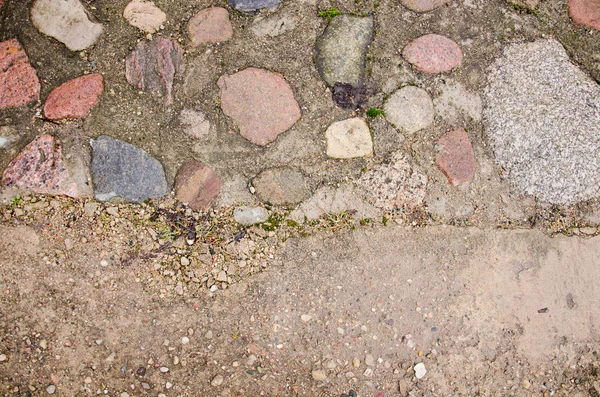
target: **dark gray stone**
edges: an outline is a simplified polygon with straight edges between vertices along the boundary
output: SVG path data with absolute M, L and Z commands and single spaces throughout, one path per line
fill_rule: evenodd
M 322 36 L 317 41 L 316 54 L 316 64 L 322 78 L 329 86 L 333 86 L 336 82 L 348 84 L 357 87 L 362 85 L 365 72 L 365 59 L 367 50 L 373 36 L 374 28 L 372 16 L 363 17 L 352 15 L 338 15 L 332 19 Z
M 121 141 L 108 136 L 101 136 L 96 140 L 91 140 L 92 152 L 92 158 L 91 167 L 95 198 L 100 201 L 107 201 L 113 198 L 118 198 L 134 202 L 142 202 L 148 199 L 163 196 L 167 193 L 168 189 L 163 168 L 158 161 L 136 146 Z
M 228 4 L 235 9 L 239 11 L 246 12 L 253 12 L 265 8 L 271 9 L 275 8 L 280 4 L 281 0 L 227 0 Z

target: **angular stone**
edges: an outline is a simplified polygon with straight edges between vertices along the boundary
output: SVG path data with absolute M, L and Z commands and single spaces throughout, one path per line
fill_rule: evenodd
M 181 166 L 177 174 L 175 185 L 176 198 L 194 210 L 201 210 L 207 208 L 218 195 L 221 187 L 221 180 L 214 171 L 202 163 L 195 161 L 190 161 Z
M 96 42 L 103 30 L 102 24 L 91 20 L 92 16 L 84 7 L 79 0 L 35 0 L 31 8 L 30 14 L 32 23 L 41 33 L 54 38 L 66 45 L 67 48 L 72 51 L 81 51 L 91 46 Z
M 344 159 L 357 157 L 370 156 L 373 152 L 373 144 L 371 134 L 368 126 L 364 119 L 360 118 L 352 118 L 332 123 L 326 131 L 327 151 L 327 156 L 333 158 Z
M 385 116 L 387 120 L 402 132 L 412 134 L 431 125 L 434 119 L 434 109 L 432 100 L 428 93 L 423 89 L 413 86 L 406 86 L 393 93 L 386 101 L 384 107 Z
M 261 207 L 252 207 L 242 206 L 234 209 L 234 217 L 235 221 L 245 226 L 249 226 L 267 221 L 269 214 L 265 208 Z
M 152 41 L 143 41 L 138 43 L 135 50 L 127 57 L 126 64 L 126 77 L 128 82 L 137 88 L 153 94 L 163 96 L 165 106 L 171 105 L 173 101 L 172 96 L 173 81 L 175 76 L 180 73 L 183 67 L 183 52 L 180 46 L 172 40 L 160 37 Z
M 233 8 L 239 11 L 244 12 L 253 12 L 265 8 L 271 9 L 275 9 L 279 4 L 282 0 L 227 0 L 227 3 Z
M 165 13 L 161 10 L 151 1 L 133 0 L 124 9 L 123 16 L 131 25 L 147 33 L 154 33 L 159 30 L 161 26 L 166 22 L 167 17 Z
M 336 82 L 350 84 L 355 87 L 361 86 L 364 80 L 366 51 L 372 39 L 374 30 L 373 16 L 362 17 L 351 15 L 338 15 L 333 18 L 327 27 L 323 35 L 317 39 L 316 50 L 316 62 L 317 68 L 322 78 L 329 86 L 333 86 Z
M 463 55 L 461 50 L 457 44 L 449 38 L 435 34 L 427 34 L 416 39 L 404 47 L 401 55 L 418 70 L 426 73 L 435 74 L 449 71 L 457 67 L 462 63 Z
M 78 186 L 72 179 L 64 163 L 60 141 L 47 133 L 36 138 L 26 146 L 18 156 L 9 163 L 2 175 L 2 187 L 15 187 L 20 189 L 29 190 L 39 194 L 64 195 L 77 198 L 81 195 Z
M 438 151 L 436 158 L 436 165 L 444 174 L 447 178 L 449 183 L 454 186 L 458 186 L 470 182 L 474 176 L 475 170 L 475 157 L 472 145 L 466 132 L 463 128 L 459 128 L 450 131 L 443 136 L 437 141 Z
M 591 27 L 600 31 L 600 0 L 569 0 L 569 14 L 575 23 Z
M 233 35 L 233 29 L 229 19 L 229 15 L 226 9 L 219 7 L 211 7 L 200 11 L 191 18 L 187 27 L 188 36 L 191 48 L 202 44 L 209 43 L 215 43 L 229 40 Z
M 416 12 L 426 12 L 431 11 L 442 6 L 443 5 L 447 4 L 452 0 L 399 0 L 403 5 L 409 9 Z
M 204 113 L 190 109 L 183 109 L 180 114 L 180 122 L 185 126 L 184 130 L 189 137 L 196 139 L 200 139 L 208 137 L 213 129 L 210 122 L 206 117 Z
M 600 158 L 597 151 L 600 146 L 600 86 L 574 64 L 561 44 L 554 40 L 539 40 L 532 43 L 521 43 L 508 46 L 490 67 L 487 74 L 488 85 L 484 90 L 484 120 L 487 129 L 486 133 L 499 165 L 505 169 L 508 179 L 514 183 L 521 192 L 532 195 L 545 202 L 565 205 L 595 198 L 600 194 Z
M 100 73 L 95 73 L 70 80 L 56 88 L 49 95 L 44 105 L 44 113 L 47 118 L 51 120 L 60 120 L 68 118 L 82 118 L 86 117 L 91 108 L 97 105 L 104 88 L 103 77 Z
M 95 196 L 98 201 L 106 201 L 116 198 L 134 202 L 142 202 L 149 199 L 163 196 L 169 192 L 162 165 L 155 159 L 138 147 L 113 138 L 108 136 L 101 136 L 91 141 L 92 151 L 91 169 Z
M 309 181 L 302 173 L 287 167 L 265 170 L 257 177 L 253 180 L 253 184 L 260 199 L 265 202 L 276 205 L 283 205 L 296 204 L 307 198 L 311 193 L 311 189 Z
M 21 106 L 39 99 L 40 89 L 40 84 L 34 68 L 30 65 L 28 57 L 19 42 L 15 39 L 11 39 L 0 43 L 0 109 Z
M 274 141 L 278 135 L 286 131 L 299 119 L 301 115 L 299 106 L 295 99 L 291 88 L 282 75 L 262 69 L 249 68 L 232 75 L 227 75 L 220 77 L 217 83 L 221 90 L 221 106 L 225 114 L 233 119 L 240 130 L 240 135 L 257 145 L 263 146 Z

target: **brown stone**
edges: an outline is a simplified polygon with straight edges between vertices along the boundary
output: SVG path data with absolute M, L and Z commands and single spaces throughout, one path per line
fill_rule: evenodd
M 427 34 L 416 39 L 407 45 L 402 52 L 403 57 L 418 70 L 426 73 L 435 74 L 449 71 L 462 64 L 463 55 L 461 50 L 455 42 L 448 38 L 440 35 L 432 34 Z
M 192 17 L 188 24 L 187 29 L 191 47 L 195 47 L 201 44 L 222 42 L 230 39 L 233 35 L 233 31 L 227 10 L 220 7 L 212 7 L 200 11 Z
M 0 109 L 14 107 L 18 107 L 38 100 L 40 92 L 40 84 L 34 68 L 30 65 L 28 57 L 19 42 L 15 39 L 11 39 L 0 43 Z
M 591 27 L 600 31 L 600 0 L 569 0 L 569 14 L 575 23 Z
M 311 189 L 309 181 L 302 173 L 287 167 L 265 170 L 257 177 L 253 181 L 253 185 L 256 189 L 256 193 L 262 201 L 276 205 L 287 205 L 300 203 L 311 195 Z
M 438 153 L 436 157 L 436 163 L 438 167 L 444 174 L 447 178 L 449 183 L 454 186 L 462 185 L 471 181 L 474 175 L 475 169 L 475 158 L 473 148 L 465 129 L 460 128 L 448 132 L 437 141 L 438 149 Z
M 403 5 L 409 9 L 416 12 L 426 12 L 431 11 L 444 5 L 450 2 L 452 0 L 399 0 Z
M 299 119 L 301 115 L 299 106 L 295 99 L 291 88 L 282 75 L 262 69 L 249 68 L 232 75 L 227 75 L 220 77 L 217 83 L 221 90 L 221 106 L 225 114 L 233 119 L 240 130 L 240 134 L 254 144 L 262 146 L 272 142 L 282 133 L 287 130 Z
M 221 180 L 212 169 L 201 163 L 196 161 L 191 161 L 184 164 L 178 171 L 175 184 L 176 196 L 178 200 L 195 210 L 201 210 L 209 206 L 219 193 L 221 186 Z
M 79 77 L 66 82 L 53 90 L 48 97 L 44 105 L 44 113 L 47 118 L 51 120 L 59 120 L 69 118 L 82 118 L 86 117 L 91 108 L 97 105 L 104 88 L 103 77 L 100 73 L 93 74 Z
M 16 158 L 12 160 L 2 175 L 2 187 L 14 187 L 42 194 L 63 195 L 74 197 L 80 196 L 77 184 L 73 182 L 63 162 L 61 145 L 59 140 L 50 135 L 41 135 L 28 144 Z

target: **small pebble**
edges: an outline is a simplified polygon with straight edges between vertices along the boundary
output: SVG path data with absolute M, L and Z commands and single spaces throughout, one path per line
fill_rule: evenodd
M 150 385 L 147 383 L 146 382 L 142 382 L 141 384 L 142 388 L 147 389 L 145 390 L 149 390 L 150 389 Z
M 45 340 L 41 340 L 39 344 L 40 348 L 44 350 L 47 349 L 47 341 Z
M 415 375 L 417 379 L 421 379 L 425 376 L 426 372 L 427 372 L 424 364 L 423 363 L 419 363 L 414 366 Z
M 146 368 L 144 367 L 139 367 L 136 372 L 138 376 L 144 376 L 146 373 Z
M 56 386 L 54 385 L 49 385 L 46 390 L 48 394 L 54 394 L 56 390 Z
M 524 389 L 529 389 L 531 386 L 531 384 L 529 380 L 525 379 L 524 381 L 523 379 L 522 385 Z
M 205 335 L 205 338 L 210 340 L 211 339 L 213 338 L 213 334 L 212 330 L 208 330 Z
M 126 392 L 122 392 L 120 395 L 120 397 L 129 397 L 129 394 Z
M 182 341 L 181 341 L 184 345 L 189 343 L 190 340 L 189 339 L 187 336 L 183 336 L 185 337 L 182 337 Z
M 186 257 L 181 257 L 180 262 L 182 266 L 188 266 L 190 264 L 190 260 Z
M 352 363 L 353 367 L 358 368 L 360 365 L 360 360 L 356 357 L 352 359 Z
M 371 354 L 367 354 L 365 358 L 365 364 L 368 366 L 373 366 L 374 364 L 374 358 Z
M 313 379 L 317 381 L 323 381 L 327 379 L 327 377 L 325 373 L 323 371 L 319 370 L 313 370 L 311 374 L 312 374 Z
M 302 314 L 304 315 L 301 315 L 301 319 L 303 322 L 307 322 L 311 320 L 312 318 L 312 316 L 306 314 Z
M 166 382 L 166 386 L 165 384 L 166 389 L 168 389 L 172 388 L 173 384 L 169 382 Z
M 167 367 L 160 367 L 160 372 L 165 373 L 169 372 L 169 368 Z
M 222 384 L 224 380 L 223 376 L 219 374 L 212 379 L 211 384 L 213 386 L 218 386 Z
M 194 329 L 193 328 L 189 328 L 187 331 L 187 332 L 189 336 L 193 336 L 194 332 Z
M 4 354 L 0 354 L 0 362 L 8 361 L 7 360 L 7 356 Z

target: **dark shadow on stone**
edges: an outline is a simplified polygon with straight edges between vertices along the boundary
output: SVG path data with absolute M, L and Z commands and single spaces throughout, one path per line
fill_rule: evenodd
M 341 108 L 355 110 L 360 109 L 363 113 L 366 107 L 368 96 L 373 94 L 373 92 L 365 87 L 354 87 L 350 84 L 337 82 L 333 85 L 332 92 L 332 98 L 336 105 Z

